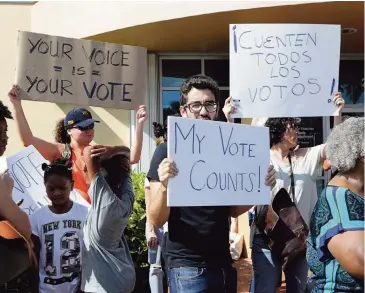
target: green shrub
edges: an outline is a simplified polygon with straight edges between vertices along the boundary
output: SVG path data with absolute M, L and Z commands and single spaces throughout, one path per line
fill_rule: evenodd
M 142 293 L 149 292 L 148 276 L 149 272 L 148 255 L 145 233 L 146 215 L 145 198 L 144 185 L 146 174 L 144 173 L 137 173 L 132 170 L 132 178 L 135 197 L 134 210 L 130 218 L 126 229 L 125 230 L 125 236 L 128 243 L 131 255 L 134 262 L 136 273 L 136 284 L 134 292 Z

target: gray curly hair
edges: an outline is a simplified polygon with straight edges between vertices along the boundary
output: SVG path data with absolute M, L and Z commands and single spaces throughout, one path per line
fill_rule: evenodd
M 365 119 L 352 117 L 347 119 L 342 123 L 334 128 L 331 133 L 326 143 L 326 148 L 325 150 L 327 159 L 331 160 L 330 161 L 332 170 L 336 170 L 341 173 L 345 173 L 351 170 L 355 167 L 356 163 L 359 158 L 364 157 L 364 127 Z

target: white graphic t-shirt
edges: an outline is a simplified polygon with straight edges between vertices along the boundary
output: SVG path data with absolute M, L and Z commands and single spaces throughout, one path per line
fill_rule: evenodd
M 30 220 L 33 234 L 39 237 L 41 247 L 39 261 L 39 293 L 45 293 L 53 292 L 58 293 L 71 293 L 76 292 L 80 283 L 81 263 L 81 253 L 83 238 L 83 227 L 86 217 L 88 211 L 87 207 L 74 202 L 70 212 L 63 214 L 55 214 L 46 206 L 36 211 L 30 216 Z

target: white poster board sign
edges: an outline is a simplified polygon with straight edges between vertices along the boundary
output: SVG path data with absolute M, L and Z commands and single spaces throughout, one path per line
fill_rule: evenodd
M 232 116 L 236 118 L 269 117 L 302 117 L 329 116 L 334 115 L 336 108 L 332 102 L 333 94 L 338 91 L 339 83 L 339 70 L 341 31 L 339 25 L 276 24 L 231 24 L 230 29 L 230 94 L 234 105 L 238 107 L 238 112 Z
M 48 205 L 50 201 L 47 196 L 44 184 L 43 171 L 41 167 L 42 163 L 48 163 L 33 146 L 28 146 L 21 151 L 6 159 L 6 167 L 4 163 L 1 165 L 8 169 L 9 173 L 14 180 L 14 185 L 12 197 L 15 202 L 24 201 L 19 207 L 29 215 L 42 206 Z M 89 205 L 83 197 L 75 191 L 72 191 L 70 198 L 74 201 L 89 207 Z
M 168 117 L 168 158 L 175 162 L 179 171 L 178 175 L 169 181 L 168 188 L 168 206 L 222 206 L 255 205 L 270 204 L 270 189 L 264 184 L 269 164 L 269 128 L 219 122 L 172 117 Z
M 84 106 L 96 106 L 108 108 L 135 109 L 142 103 L 146 94 L 147 84 L 147 52 L 146 48 L 116 44 L 97 42 L 87 40 L 73 39 L 28 32 L 20 31 L 18 38 L 18 56 L 16 74 L 16 83 L 21 87 L 21 99 L 59 103 L 65 103 Z

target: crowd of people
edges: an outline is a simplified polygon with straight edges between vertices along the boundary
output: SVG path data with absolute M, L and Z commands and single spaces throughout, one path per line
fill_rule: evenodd
M 250 292 L 273 293 L 281 286 L 282 271 L 285 275 L 286 289 L 289 293 L 314 292 L 364 292 L 364 118 L 341 119 L 344 100 L 339 92 L 332 97 L 337 109 L 334 129 L 325 144 L 301 149 L 298 144 L 299 118 L 267 118 L 253 119 L 253 125 L 269 127 L 270 136 L 270 163 L 264 183 L 270 187 L 273 206 L 231 206 L 167 207 L 167 192 L 169 180 L 179 175 L 179 168 L 167 155 L 167 124 L 154 123 L 156 146 L 145 181 L 146 219 L 146 242 L 150 267 L 149 281 L 152 293 L 230 293 L 237 292 L 237 272 L 234 267 L 229 245 L 231 227 L 236 225 L 237 217 L 249 211 L 253 270 Z M 43 165 L 45 190 L 51 203 L 37 210 L 29 218 L 21 209 L 21 203 L 12 201 L 13 181 L 6 170 L 0 177 L 0 292 L 39 293 L 53 292 L 62 293 L 76 292 L 95 293 L 131 293 L 135 287 L 136 273 L 124 234 L 134 203 L 134 194 L 131 176 L 131 165 L 139 162 L 143 143 L 143 126 L 147 119 L 147 108 L 141 105 L 136 114 L 136 138 L 131 148 L 124 146 L 93 145 L 95 120 L 87 109 L 77 108 L 72 110 L 57 124 L 55 142 L 49 142 L 34 136 L 24 114 L 17 86 L 12 86 L 8 95 L 13 108 L 12 114 L 4 104 L 0 103 L 0 157 L 4 154 L 7 143 L 7 119 L 14 119 L 24 146 L 33 145 L 49 163 Z M 228 97 L 223 105 L 219 105 L 220 92 L 217 83 L 208 76 L 197 75 L 184 80 L 180 93 L 180 117 L 216 121 L 221 106 L 228 123 L 233 122 L 232 115 L 236 110 Z M 280 196 L 289 196 L 291 207 L 277 212 L 283 223 L 289 217 L 301 224 L 300 230 L 290 230 L 295 237 L 279 251 L 274 240 L 276 226 L 271 226 L 270 216 L 275 209 L 274 202 Z M 321 194 L 317 195 L 316 180 L 324 170 L 324 162 L 334 171 L 331 181 Z M 87 207 L 70 200 L 71 190 L 75 190 L 91 205 Z M 282 215 L 283 210 L 288 214 L 286 218 Z

